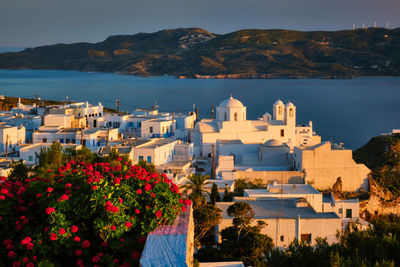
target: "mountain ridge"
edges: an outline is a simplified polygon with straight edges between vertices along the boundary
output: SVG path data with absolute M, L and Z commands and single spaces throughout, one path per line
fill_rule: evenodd
M 183 77 L 212 78 L 347 78 L 362 76 L 400 76 L 400 28 L 392 29 L 375 28 L 334 31 L 312 31 L 308 32 L 276 29 L 265 30 L 261 29 L 246 29 L 224 34 L 212 33 L 200 28 L 178 28 L 149 33 L 139 33 L 131 35 L 113 35 L 100 42 L 94 43 L 83 42 L 68 44 L 57 44 L 28 48 L 20 52 L 0 53 L 0 69 L 51 69 L 108 72 L 112 72 L 146 76 L 171 75 Z

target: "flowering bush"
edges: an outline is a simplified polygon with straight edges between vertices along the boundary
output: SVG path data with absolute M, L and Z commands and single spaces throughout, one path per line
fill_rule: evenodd
M 10 181 L 3 177 L 0 186 L 0 265 L 25 266 L 51 265 L 74 266 L 122 266 L 137 265 L 148 233 L 161 224 L 172 223 L 178 214 L 185 210 L 190 201 L 183 199 L 176 186 L 164 174 L 148 173 L 144 168 L 123 163 L 119 160 L 115 166 L 108 163 L 77 163 L 72 161 L 56 170 L 49 170 L 50 178 L 28 178 L 23 181 Z

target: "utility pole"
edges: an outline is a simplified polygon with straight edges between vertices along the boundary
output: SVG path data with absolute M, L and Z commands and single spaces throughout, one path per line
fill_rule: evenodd
M 66 97 L 66 105 L 68 105 L 69 101 L 69 97 L 67 95 Z
M 214 119 L 214 108 L 212 104 L 211 111 L 211 119 Z
M 198 121 L 198 117 L 199 111 L 197 107 L 195 113 L 196 111 L 196 123 Z
M 173 111 L 172 114 L 172 142 L 174 139 L 174 131 L 175 129 L 174 130 L 175 126 L 174 128 L 175 124 L 175 116 Z
M 116 102 L 116 106 L 117 114 L 119 113 L 119 104 L 120 102 L 117 98 Z
M 35 106 L 37 107 L 38 98 L 38 94 L 36 92 L 35 97 Z
M 6 161 L 8 158 L 8 140 L 9 138 L 7 134 L 6 137 L 6 152 L 5 157 L 6 155 Z
M 109 146 L 109 136 L 110 130 L 107 130 L 107 149 Z
M 215 155 L 214 148 L 214 144 L 212 144 L 212 168 L 211 173 L 212 171 L 211 175 L 212 179 L 215 179 Z

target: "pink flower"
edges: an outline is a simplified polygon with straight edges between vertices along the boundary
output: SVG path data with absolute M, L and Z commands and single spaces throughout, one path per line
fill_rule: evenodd
M 75 242 L 80 242 L 81 239 L 79 238 L 81 237 L 75 236 L 74 239 Z
M 50 236 L 50 239 L 53 241 L 57 240 L 57 235 L 54 233 L 53 232 Z
M 119 185 L 121 181 L 121 178 L 115 178 L 114 180 L 114 184 Z
M 117 161 L 121 161 L 122 159 L 122 157 L 118 157 L 117 160 Z
M 87 248 L 90 247 L 90 242 L 87 240 L 86 240 L 82 242 L 82 246 L 83 248 Z
M 76 250 L 75 253 L 76 256 L 80 256 L 82 253 L 82 251 L 80 250 Z
M 28 257 L 24 257 L 22 260 L 23 263 L 28 263 L 29 262 L 29 258 Z
M 181 208 L 182 212 L 185 212 L 186 210 L 185 206 L 182 206 Z
M 83 266 L 83 260 L 79 260 L 76 262 L 77 266 Z
M 59 234 L 62 235 L 64 235 L 66 231 L 64 230 L 66 229 L 60 228 L 59 230 Z
M 19 261 L 14 261 L 12 266 L 15 267 L 20 267 L 21 266 L 21 262 Z
M 6 247 L 7 244 L 12 244 L 12 240 L 11 239 L 7 239 L 3 241 L 3 243 Z
M 55 210 L 55 209 L 51 207 L 47 207 L 49 208 L 46 208 L 45 212 L 48 214 L 50 214 L 56 211 Z
M 7 244 L 6 247 L 7 250 L 11 250 L 15 247 L 11 244 Z
M 123 199 L 119 198 L 119 202 L 122 203 L 123 203 Z
M 26 267 L 34 267 L 34 264 L 30 262 L 29 261 L 26 265 Z
M 66 185 L 65 183 L 65 189 L 71 188 L 72 186 L 72 184 L 71 183 L 67 183 Z
M 146 192 L 147 191 L 151 190 L 152 186 L 148 183 L 147 182 L 144 188 Z
M 8 253 L 8 257 L 10 258 L 14 258 L 18 255 L 13 251 L 9 251 Z
M 125 223 L 125 225 L 128 229 L 129 228 L 132 226 L 131 221 L 130 223 L 129 221 Z
M 55 190 L 51 187 L 48 187 L 47 190 L 48 193 L 50 193 Z
M 111 227 L 110 225 L 110 229 L 113 231 L 117 230 L 116 229 L 116 226 L 112 225 Z
M 92 186 L 92 190 L 96 190 L 98 187 L 99 186 Z
M 135 213 L 138 214 L 140 214 L 140 210 L 139 209 L 135 209 Z
M 71 227 L 71 232 L 74 233 L 76 233 L 78 231 L 78 227 L 74 225 Z
M 138 189 L 137 192 L 137 194 L 142 194 L 142 190 L 140 189 Z

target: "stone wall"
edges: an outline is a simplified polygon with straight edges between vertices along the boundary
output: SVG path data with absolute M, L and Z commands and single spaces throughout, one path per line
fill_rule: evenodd
M 304 173 L 300 171 L 237 171 L 237 179 L 243 179 L 247 181 L 254 182 L 259 179 L 265 184 L 271 184 L 275 181 L 279 183 L 288 184 L 304 184 Z

